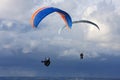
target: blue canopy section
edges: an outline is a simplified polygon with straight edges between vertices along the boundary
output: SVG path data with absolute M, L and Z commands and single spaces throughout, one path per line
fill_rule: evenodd
M 67 25 L 70 28 L 72 27 L 72 20 L 69 14 L 64 11 L 57 8 L 54 8 L 54 7 L 48 7 L 48 8 L 45 8 L 41 10 L 34 16 L 33 24 L 35 27 L 38 27 L 39 23 L 48 15 L 51 14 L 51 13 L 56 12 L 60 13 L 61 16 L 62 16 L 62 18 L 65 20 L 66 23 L 67 23 Z M 64 15 L 64 16 L 63 15 Z M 64 17 L 64 18 L 63 17 Z

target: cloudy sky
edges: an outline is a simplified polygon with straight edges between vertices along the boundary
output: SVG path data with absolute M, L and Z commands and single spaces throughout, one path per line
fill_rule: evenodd
M 87 0 L 28 0 L 4 0 L 0 2 L 0 76 L 70 76 L 93 77 L 120 77 L 120 68 L 119 70 L 120 65 L 119 61 L 120 61 L 120 26 L 119 28 L 120 22 L 120 5 L 119 0 L 91 0 L 93 1 Z M 92 25 L 84 24 L 74 24 L 71 30 L 64 29 L 60 35 L 58 33 L 59 28 L 65 25 L 61 18 L 58 14 L 54 13 L 48 16 L 39 24 L 39 28 L 33 29 L 30 23 L 31 16 L 35 10 L 45 6 L 50 6 L 59 8 L 67 12 L 71 15 L 73 21 L 76 20 L 86 19 L 94 22 L 98 24 L 100 28 L 100 31 Z M 49 67 L 45 67 L 41 62 L 44 58 L 49 56 L 51 59 L 51 64 Z M 85 55 L 83 60 L 80 60 L 79 55 L 82 51 Z

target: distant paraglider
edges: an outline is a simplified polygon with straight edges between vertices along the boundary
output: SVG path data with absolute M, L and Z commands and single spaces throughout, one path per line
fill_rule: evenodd
M 67 27 L 71 28 L 72 26 L 72 20 L 69 14 L 66 12 L 60 9 L 53 7 L 44 7 L 42 8 L 41 8 L 34 12 L 33 16 L 32 14 L 31 22 L 32 26 L 37 28 L 40 22 L 48 15 L 54 12 L 57 12 L 61 17 L 64 21 L 66 26 Z
M 81 23 L 86 23 L 94 25 L 96 27 L 97 27 L 98 30 L 100 30 L 99 26 L 95 23 L 91 21 L 87 20 L 81 20 L 77 21 L 73 21 L 72 24 Z M 61 34 L 61 32 L 66 26 L 67 25 L 64 26 L 58 30 L 58 34 Z

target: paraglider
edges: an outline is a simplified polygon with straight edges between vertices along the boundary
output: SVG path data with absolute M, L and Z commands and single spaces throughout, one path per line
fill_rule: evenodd
M 50 64 L 51 63 L 50 58 L 45 58 L 45 60 L 40 62 L 44 63 L 44 64 L 47 68 Z
M 50 14 L 55 12 L 59 14 L 65 23 L 66 27 L 71 28 L 72 26 L 72 20 L 69 14 L 66 12 L 60 9 L 53 7 L 45 7 L 41 8 L 35 11 L 32 16 L 31 19 L 31 23 L 33 28 L 37 28 L 40 23 L 44 18 Z M 49 66 L 51 62 L 50 63 L 50 58 L 44 58 L 46 59 L 40 62 L 44 63 L 44 65 L 48 67 Z
M 52 7 L 45 7 L 41 8 L 34 12 L 34 14 L 33 14 L 31 19 L 31 23 L 33 27 L 37 28 L 39 24 L 45 17 L 54 12 L 57 12 L 61 17 L 64 21 L 66 26 L 67 27 L 71 28 L 72 26 L 72 20 L 69 14 L 66 12 L 60 9 Z
M 100 30 L 99 26 L 95 23 L 91 21 L 87 20 L 81 20 L 77 21 L 73 21 L 72 24 L 82 23 L 86 23 L 94 25 L 96 27 L 97 27 L 98 30 Z M 66 25 L 64 26 L 58 30 L 58 34 L 60 34 L 62 30 L 66 27 Z

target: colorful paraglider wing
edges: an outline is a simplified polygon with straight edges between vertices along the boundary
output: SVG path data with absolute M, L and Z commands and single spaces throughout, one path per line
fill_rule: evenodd
M 100 30 L 99 26 L 93 22 L 92 21 L 84 20 L 81 20 L 77 21 L 73 21 L 72 24 L 82 23 L 86 23 L 94 25 L 96 27 L 97 27 L 98 30 Z M 65 26 L 64 26 L 58 30 L 58 34 L 61 34 L 61 31 L 65 28 L 67 27 Z
M 64 11 L 57 8 L 51 7 L 44 8 L 46 7 L 42 8 L 41 8 L 36 11 L 32 16 L 31 22 L 32 26 L 37 28 L 40 22 L 48 15 L 54 12 L 56 12 L 60 14 L 62 18 L 65 22 L 66 23 L 66 27 L 67 27 L 71 28 L 72 26 L 72 20 L 69 14 Z

